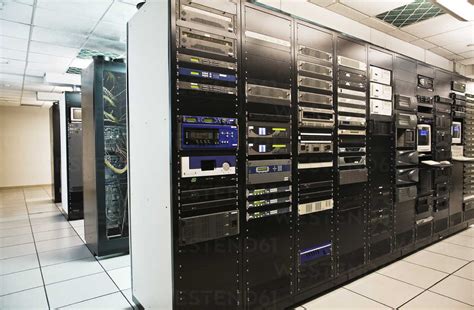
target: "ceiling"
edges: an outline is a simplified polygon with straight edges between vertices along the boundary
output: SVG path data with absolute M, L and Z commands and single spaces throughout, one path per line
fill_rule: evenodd
M 136 11 L 135 4 L 141 0 L 0 0 L 0 106 L 31 105 L 41 107 L 50 107 L 50 101 L 37 100 L 36 92 L 59 93 L 73 88 L 60 83 L 44 82 L 51 80 L 44 78 L 45 74 L 58 75 L 66 80 L 66 72 L 78 72 L 91 61 L 83 57 L 97 52 L 110 55 L 126 55 L 126 23 Z M 371 27 L 455 61 L 468 65 L 474 64 L 474 23 L 460 21 L 448 14 L 443 14 L 399 28 L 379 18 L 387 12 L 412 3 L 414 0 L 307 0 L 317 5 L 321 6 Z
M 60 81 L 53 84 L 45 82 L 44 74 L 58 75 L 61 79 L 70 67 L 83 68 L 89 64 L 91 60 L 82 58 L 84 52 L 99 52 L 105 54 L 125 56 L 126 50 L 126 23 L 136 11 L 135 4 L 141 0 L 0 0 L 0 106 L 8 106 L 29 105 L 41 107 L 50 107 L 50 101 L 38 101 L 36 92 L 59 93 L 73 88 L 69 86 L 61 85 Z
M 430 5 L 429 1 L 413 0 L 307 0 L 312 3 L 330 10 L 366 25 L 410 43 L 433 52 L 445 58 L 459 62 L 465 65 L 469 65 L 474 64 L 474 22 L 462 22 L 447 13 L 439 15 L 434 13 L 436 7 L 426 11 L 427 15 L 433 15 L 423 21 L 426 15 L 419 21 L 412 23 L 399 23 L 395 22 L 392 24 L 390 19 L 383 21 L 380 17 L 388 16 L 387 12 L 407 5 L 412 6 L 414 2 L 425 2 Z M 411 15 L 414 19 L 417 16 L 416 11 Z M 402 26 L 397 28 L 393 24 Z

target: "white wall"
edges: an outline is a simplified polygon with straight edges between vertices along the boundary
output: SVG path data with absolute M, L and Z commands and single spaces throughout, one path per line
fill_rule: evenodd
M 51 151 L 50 128 L 50 120 L 49 109 L 32 107 L 0 107 L 0 187 L 6 187 L 48 184 L 52 184 L 51 167 Z

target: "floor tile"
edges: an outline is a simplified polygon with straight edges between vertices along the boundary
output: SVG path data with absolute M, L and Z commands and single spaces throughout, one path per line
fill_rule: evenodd
M 5 230 L 13 228 L 24 227 L 29 227 L 30 225 L 29 219 L 27 218 L 28 219 L 24 219 L 7 222 L 1 222 L 0 225 L 0 230 Z
M 33 242 L 33 238 L 32 234 L 25 234 L 23 235 L 14 236 L 8 237 L 0 237 L 0 247 L 4 247 L 8 246 L 24 244 Z
M 72 228 L 67 228 L 63 229 L 55 230 L 34 233 L 34 237 L 36 242 L 67 237 L 75 236 L 77 235 L 74 229 Z
M 125 289 L 127 290 L 122 290 L 122 292 L 125 296 L 129 303 L 133 306 L 136 304 L 133 302 L 132 293 L 132 289 Z
M 420 265 L 438 270 L 447 273 L 452 273 L 466 264 L 466 261 L 459 259 L 432 252 L 422 250 L 403 259 L 406 261 Z
M 69 228 L 71 227 L 68 222 L 61 222 L 59 223 L 55 223 L 41 224 L 32 226 L 32 229 L 34 233 L 38 232 L 42 232 L 46 231 L 62 229 Z
M 84 227 L 84 220 L 73 220 L 75 221 L 70 221 L 70 224 L 74 227 Z
M 28 215 L 27 210 L 26 208 L 7 208 L 5 209 L 0 209 L 0 217 L 4 217 L 19 216 L 26 216 Z
M 423 291 L 423 290 L 419 288 L 376 273 L 373 273 L 346 286 L 346 288 L 350 290 L 377 301 L 391 307 L 398 307 Z
M 404 261 L 398 261 L 378 271 L 378 273 L 382 274 L 413 285 L 426 289 L 428 288 L 445 277 L 447 277 L 449 274 L 442 272 L 429 268 L 424 267 Z
M 31 223 L 31 225 L 35 226 L 44 224 L 57 223 L 67 222 L 67 221 L 63 215 L 59 213 L 58 213 L 54 215 L 56 216 L 51 216 L 39 218 L 30 219 Z
M 425 291 L 420 295 L 416 297 L 412 300 L 399 309 L 406 310 L 416 309 L 419 310 L 428 310 L 426 309 L 435 310 L 444 310 L 448 309 L 452 310 L 457 309 L 473 309 L 469 305 L 460 302 L 443 296 L 429 291 Z
M 36 245 L 38 253 L 49 251 L 66 248 L 77 246 L 84 244 L 82 240 L 77 236 L 72 236 L 70 237 L 66 237 L 62 238 L 36 242 Z
M 444 255 L 461 259 L 468 261 L 474 260 L 474 248 L 469 248 L 462 246 L 442 241 L 426 248 L 425 250 L 428 251 L 439 253 Z
M 114 282 L 119 288 L 121 290 L 130 289 L 131 287 L 131 267 L 125 267 L 123 268 L 115 269 L 107 272 Z
M 303 308 L 310 310 L 329 309 L 391 309 L 386 306 L 379 303 L 343 288 L 341 288 L 303 305 Z
M 22 221 L 28 221 L 28 214 L 24 214 L 26 215 L 19 215 L 4 217 L 0 217 L 0 223 L 6 223 Z M 1 227 L 7 226 L 10 224 L 6 224 L 3 226 Z
M 474 239 L 474 228 L 469 228 L 459 233 L 459 235 L 463 235 L 473 237 Z
M 58 250 L 39 253 L 40 263 L 42 267 L 66 262 L 74 260 L 81 259 L 89 257 L 93 257 L 88 248 L 84 245 L 79 246 L 68 248 Z
M 29 225 L 27 226 L 19 227 L 4 229 L 0 229 L 0 236 L 4 237 L 17 236 L 17 235 L 30 234 L 32 233 L 31 228 Z
M 62 213 L 58 210 L 55 211 L 31 214 L 30 215 L 30 219 L 32 222 L 33 225 L 34 223 L 34 221 L 42 220 L 46 220 L 59 219 L 65 221 L 66 221 L 66 219 Z
M 49 199 L 39 199 L 29 200 L 25 200 L 27 206 L 31 207 L 38 206 L 51 205 L 55 205 L 53 201 L 52 200 L 48 198 Z
M 79 228 L 77 227 L 75 227 L 73 228 L 78 235 L 80 235 L 84 236 L 85 234 L 85 229 L 83 227 Z
M 103 272 L 104 270 L 97 261 L 92 257 L 84 259 L 71 261 L 65 263 L 48 266 L 42 268 L 43 276 L 45 284 L 50 284 L 61 281 L 68 280 L 84 276 Z
M 0 296 L 17 292 L 37 287 L 42 287 L 43 283 L 40 270 L 39 268 L 35 269 L 10 274 L 0 276 Z
M 99 259 L 99 263 L 103 266 L 105 270 L 111 270 L 126 267 L 131 265 L 130 260 L 130 255 L 124 255 L 120 256 L 103 259 Z
M 131 306 L 120 292 L 92 299 L 82 302 L 65 307 L 59 309 L 132 309 Z
M 117 292 L 118 289 L 105 272 L 102 273 L 78 278 L 71 280 L 48 285 L 46 286 L 47 294 L 49 299 L 50 307 L 53 308 L 69 305 L 89 299 Z M 94 286 L 90 284 L 94 282 Z
M 460 234 L 453 236 L 448 238 L 443 241 L 444 242 L 450 243 L 467 247 L 474 248 L 474 237 L 472 237 L 464 235 L 458 235 Z
M 0 259 L 3 259 L 15 257 L 31 254 L 36 253 L 36 251 L 35 247 L 33 243 L 29 243 L 27 244 L 17 245 L 13 246 L 5 247 L 0 248 Z
M 26 204 L 23 202 L 19 203 L 7 204 L 2 204 L 0 201 L 0 211 L 6 210 L 4 211 L 11 210 L 18 210 L 22 209 L 26 210 Z
M 455 275 L 464 278 L 474 281 L 474 262 L 471 262 L 465 266 L 453 274 Z
M 31 309 L 38 310 L 48 309 L 48 305 L 45 292 L 44 287 L 35 288 L 0 297 L 0 309 L 5 310 L 16 310 L 20 309 L 31 310 Z
M 0 260 L 0 275 L 8 274 L 26 270 L 31 269 L 39 268 L 39 264 L 37 254 L 33 254 L 6 259 Z
M 450 276 L 434 286 L 429 290 L 431 291 L 457 300 L 468 304 L 474 306 L 474 282 L 466 279 L 455 276 Z
M 28 210 L 29 214 L 41 213 L 46 212 L 50 212 L 57 211 L 57 207 L 53 205 L 46 205 L 42 206 L 28 207 Z

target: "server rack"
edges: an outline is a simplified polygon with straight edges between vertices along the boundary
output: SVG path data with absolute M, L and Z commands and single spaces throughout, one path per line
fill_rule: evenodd
M 128 214 L 127 179 L 128 168 L 127 159 L 127 130 L 126 71 L 124 61 L 107 61 L 102 57 L 96 57 L 89 67 L 82 72 L 83 142 L 84 216 L 85 237 L 87 246 L 95 255 L 100 256 L 128 252 Z
M 432 242 L 461 227 L 432 234 L 432 222 L 415 231 L 416 220 L 431 216 L 431 208 L 424 215 L 417 211 L 418 192 L 433 193 L 433 177 L 421 177 L 416 137 L 419 113 L 422 125 L 428 113 L 419 109 L 416 95 L 433 97 L 435 93 L 416 88 L 418 84 L 433 88 L 429 79 L 418 80 L 418 75 L 430 78 L 437 77 L 429 66 L 324 28 L 253 4 L 235 1 L 182 0 L 146 3 L 129 25 L 130 137 L 130 178 L 132 271 L 135 301 L 145 307 L 187 309 L 279 309 L 291 306 Z M 149 28 L 168 30 L 159 32 L 155 41 L 144 35 Z M 151 134 L 160 142 L 151 143 L 141 138 Z M 158 168 L 148 162 L 166 162 Z
M 394 248 L 399 249 L 414 243 L 414 235 L 415 209 L 417 198 L 417 189 L 416 185 L 419 179 L 418 160 L 418 153 L 416 149 L 417 103 L 415 95 L 416 89 L 416 77 L 417 63 L 409 59 L 399 56 L 395 56 L 394 67 L 395 89 L 395 122 L 396 146 L 395 165 L 396 171 L 395 175 L 396 181 L 395 195 L 394 228 Z
M 368 260 L 372 262 L 392 252 L 393 244 L 392 234 L 393 230 L 393 195 L 395 183 L 394 177 L 395 173 L 394 164 L 395 144 L 393 122 L 393 55 L 376 48 L 371 47 L 368 54 L 369 64 L 369 86 L 370 92 L 369 105 L 368 154 L 369 182 L 369 201 L 367 237 L 368 241 Z
M 416 202 L 415 231 L 415 238 L 416 242 L 420 242 L 426 238 L 431 237 L 433 232 L 433 215 L 430 198 L 432 193 L 428 187 L 429 180 L 433 168 L 424 164 L 433 158 L 432 153 L 431 137 L 432 131 L 436 132 L 436 126 L 434 126 L 434 104 L 435 82 L 438 82 L 435 78 L 435 72 L 433 68 L 418 63 L 417 68 L 417 85 L 416 89 L 417 109 L 417 122 L 416 135 L 419 169 L 419 177 L 418 190 L 424 194 L 424 197 L 419 194 Z
M 65 194 L 67 199 L 62 199 L 63 204 L 67 204 L 67 216 L 68 220 L 78 220 L 84 218 L 83 199 L 83 184 L 82 175 L 83 171 L 82 160 L 82 138 L 83 134 L 81 110 L 81 94 L 77 92 L 65 92 L 65 100 L 66 142 L 66 148 L 67 168 L 66 172 L 67 182 L 67 187 Z
M 464 146 L 464 156 L 470 157 L 474 157 L 474 110 L 474 95 L 467 93 L 466 96 L 466 113 L 463 125 L 463 132 L 462 139 Z M 470 220 L 474 219 L 474 177 L 473 179 L 474 171 L 474 163 L 464 163 L 463 194 L 463 202 L 464 220 Z
M 60 111 L 59 102 L 54 102 L 50 109 L 50 118 L 51 122 L 50 124 L 51 146 L 52 162 L 51 173 L 53 182 L 52 187 L 52 191 L 53 201 L 57 203 L 61 202 L 61 143 L 60 138 L 61 134 L 60 121 Z
M 336 195 L 336 251 L 337 255 L 336 268 L 336 274 L 342 274 L 364 265 L 366 258 L 366 240 L 365 227 L 367 207 L 367 191 L 368 173 L 366 161 L 367 133 L 367 46 L 343 37 L 337 37 L 336 42 L 337 66 L 337 105 L 336 109 L 337 135 L 337 161 L 338 175 Z M 356 123 L 348 123 L 343 120 L 354 118 L 361 120 Z
M 242 9 L 242 61 L 245 97 L 244 109 L 246 117 L 244 128 L 247 127 L 247 135 L 241 147 L 246 149 L 245 159 L 246 165 L 245 190 L 247 194 L 245 198 L 246 209 L 243 258 L 244 262 L 244 301 L 249 308 L 265 308 L 285 300 L 294 294 L 293 287 L 294 268 L 293 263 L 293 201 L 296 197 L 293 184 L 293 145 L 292 124 L 294 106 L 293 75 L 293 23 L 291 18 L 278 14 L 268 14 L 268 12 L 250 4 L 243 4 Z M 266 132 L 281 128 L 286 130 L 277 130 L 280 137 L 268 137 L 262 134 L 262 129 L 270 125 L 273 129 Z M 269 244 L 268 248 L 252 247 L 256 245 Z M 272 193 L 259 197 L 255 193 Z M 257 206 L 253 199 L 262 200 Z M 273 124 L 264 123 L 272 120 L 277 122 Z M 265 170 L 262 174 L 259 170 Z
M 238 116 L 242 111 L 239 99 L 244 86 L 242 79 L 240 39 L 241 27 L 239 1 L 202 2 L 185 0 L 174 2 L 172 8 L 172 42 L 171 57 L 172 71 L 178 78 L 172 85 L 172 135 L 178 141 L 173 147 L 173 153 L 177 160 L 173 166 L 177 170 L 172 179 L 180 185 L 172 191 L 178 205 L 173 210 L 174 233 L 180 237 L 173 243 L 175 258 L 174 272 L 176 276 L 174 297 L 178 309 L 198 309 L 207 304 L 209 292 L 223 292 L 222 302 L 211 305 L 216 309 L 238 309 L 243 303 L 244 292 L 240 285 L 245 279 L 240 263 L 243 259 L 240 248 L 243 242 L 241 222 L 245 220 L 246 212 L 237 207 L 242 204 L 240 188 L 246 174 L 240 155 L 244 150 L 241 143 L 245 125 Z M 213 135 L 214 142 L 204 141 L 198 133 L 217 130 L 226 134 Z M 246 205 L 254 207 L 268 203 L 262 198 Z M 198 119 L 195 128 L 186 129 L 188 120 Z M 218 278 L 210 277 L 211 274 L 220 274 Z
M 334 232 L 333 221 L 335 165 L 334 161 L 335 147 L 335 123 L 334 78 L 336 74 L 333 70 L 334 55 L 333 34 L 327 31 L 302 22 L 297 22 L 295 26 L 295 61 L 297 65 L 296 75 L 297 87 L 295 94 L 296 98 L 295 133 L 292 141 L 298 141 L 294 146 L 294 168 L 295 181 L 294 192 L 297 193 L 296 206 L 296 228 L 295 253 L 297 268 L 297 292 L 303 292 L 312 287 L 316 287 L 329 282 L 334 277 Z

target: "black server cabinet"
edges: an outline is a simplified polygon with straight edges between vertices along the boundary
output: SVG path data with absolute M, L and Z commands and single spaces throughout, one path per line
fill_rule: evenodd
M 433 159 L 441 164 L 433 170 L 433 191 L 434 195 L 433 204 L 433 235 L 442 232 L 448 229 L 450 225 L 449 220 L 449 195 L 451 183 L 451 178 L 446 175 L 452 176 L 451 159 L 451 144 L 452 140 L 451 131 L 451 112 L 449 108 L 450 104 L 449 95 L 452 78 L 452 74 L 439 70 L 435 70 L 436 76 L 434 82 L 434 90 L 435 94 L 434 101 L 434 114 L 432 144 L 432 151 Z
M 249 309 L 264 309 L 287 301 L 294 293 L 293 241 L 294 237 L 293 202 L 296 198 L 292 182 L 293 166 L 292 160 L 293 150 L 292 122 L 294 105 L 293 78 L 293 21 L 289 17 L 269 12 L 253 5 L 245 4 L 242 7 L 242 87 L 241 91 L 244 95 L 243 110 L 246 117 L 241 123 L 242 135 L 245 139 L 241 145 L 242 158 L 245 158 L 245 182 L 242 203 L 245 207 L 245 215 L 242 219 L 243 235 L 243 265 L 244 301 Z
M 77 92 L 66 92 L 65 95 L 67 139 L 67 184 L 68 188 L 63 190 L 67 190 L 68 201 L 62 203 L 67 203 L 67 216 L 68 220 L 76 220 L 83 219 L 84 215 L 83 202 L 83 182 L 82 178 L 83 170 L 82 160 L 83 148 L 83 128 L 81 112 L 81 94 Z
M 60 113 L 59 102 L 54 102 L 50 109 L 50 124 L 51 146 L 52 161 L 51 172 L 53 182 L 52 187 L 52 196 L 54 202 L 57 203 L 61 202 L 61 146 L 60 119 Z
M 174 278 L 174 303 L 176 309 L 240 309 L 244 303 L 242 287 L 244 279 L 242 269 L 242 224 L 245 220 L 244 202 L 239 189 L 245 178 L 245 167 L 238 155 L 245 151 L 242 143 L 245 132 L 239 96 L 242 92 L 240 38 L 241 30 L 239 1 L 205 1 L 175 0 L 171 9 L 171 61 L 172 91 L 171 98 L 172 136 L 175 143 L 172 148 L 173 164 L 173 218 Z M 256 197 L 247 206 L 258 208 L 264 199 Z M 251 249 L 260 249 L 268 244 L 246 244 Z M 268 258 L 255 256 L 255 260 L 263 259 L 268 266 Z M 253 275 L 260 271 L 253 268 L 249 271 Z M 257 191 L 256 195 L 263 194 Z
M 365 264 L 366 260 L 366 225 L 368 172 L 366 158 L 367 138 L 367 45 L 339 35 L 336 39 L 336 56 L 335 63 L 337 70 L 337 79 L 336 83 L 337 91 L 336 119 L 337 127 L 337 181 L 335 215 L 335 230 L 336 274 L 340 275 L 353 270 Z
M 297 86 L 295 92 L 296 98 L 296 104 L 294 120 L 295 134 L 293 139 L 299 143 L 294 143 L 294 185 L 296 212 L 295 242 L 297 277 L 297 293 L 303 292 L 309 288 L 321 286 L 331 280 L 334 275 L 334 254 L 333 250 L 334 238 L 333 216 L 334 192 L 335 117 L 334 113 L 333 88 L 335 74 L 333 70 L 334 50 L 332 33 L 302 22 L 297 22 L 295 26 L 295 51 L 296 75 L 295 79 Z
M 416 90 L 417 112 L 417 124 L 416 131 L 417 151 L 419 159 L 419 181 L 417 185 L 418 193 L 418 197 L 416 201 L 415 216 L 415 241 L 419 242 L 432 236 L 434 219 L 433 215 L 430 197 L 433 192 L 426 191 L 422 194 L 423 184 L 427 183 L 430 176 L 430 167 L 423 163 L 433 158 L 433 148 L 430 140 L 434 131 L 435 105 L 434 101 L 435 87 L 435 70 L 418 62 L 417 67 L 417 86 Z
M 368 52 L 369 68 L 369 123 L 367 143 L 367 150 L 369 177 L 368 194 L 369 199 L 367 216 L 368 259 L 372 262 L 392 252 L 393 235 L 393 193 L 395 184 L 394 175 L 395 175 L 394 162 L 395 154 L 394 150 L 395 144 L 393 122 L 393 55 L 382 50 L 370 47 Z
M 466 93 L 466 115 L 463 124 L 463 129 L 462 140 L 464 147 L 464 156 L 473 158 L 474 156 L 474 94 L 470 94 Z M 464 221 L 471 220 L 474 218 L 474 174 L 474 163 L 465 163 L 463 173 L 464 177 L 463 184 L 464 189 L 463 192 L 463 199 Z
M 418 154 L 416 146 L 417 108 L 417 103 L 415 95 L 416 89 L 416 75 L 417 65 L 416 61 L 400 56 L 396 55 L 394 61 L 394 73 L 395 93 L 394 97 L 395 155 L 395 183 L 394 198 L 395 202 L 394 207 L 394 249 L 400 249 L 413 243 L 414 239 L 415 210 L 417 195 L 417 185 L 419 176 L 418 163 Z
M 466 79 L 454 75 L 452 81 L 448 84 L 450 89 L 450 97 L 452 101 L 451 122 L 451 139 L 452 149 L 459 148 L 459 146 L 462 142 L 463 128 L 467 125 L 465 121 L 468 102 L 468 98 L 465 93 L 466 87 Z M 463 220 L 463 211 L 462 207 L 463 203 L 463 195 L 462 190 L 464 174 L 463 163 L 453 159 L 452 175 L 449 186 L 449 222 L 450 226 L 455 226 L 461 224 Z M 450 154 L 454 157 L 453 150 Z
M 83 140 L 84 194 L 84 220 L 86 244 L 95 255 L 100 256 L 128 252 L 128 233 L 127 172 L 128 168 L 127 159 L 127 114 L 126 91 L 126 72 L 125 63 L 118 61 L 105 61 L 103 57 L 96 57 L 89 67 L 82 72 Z

